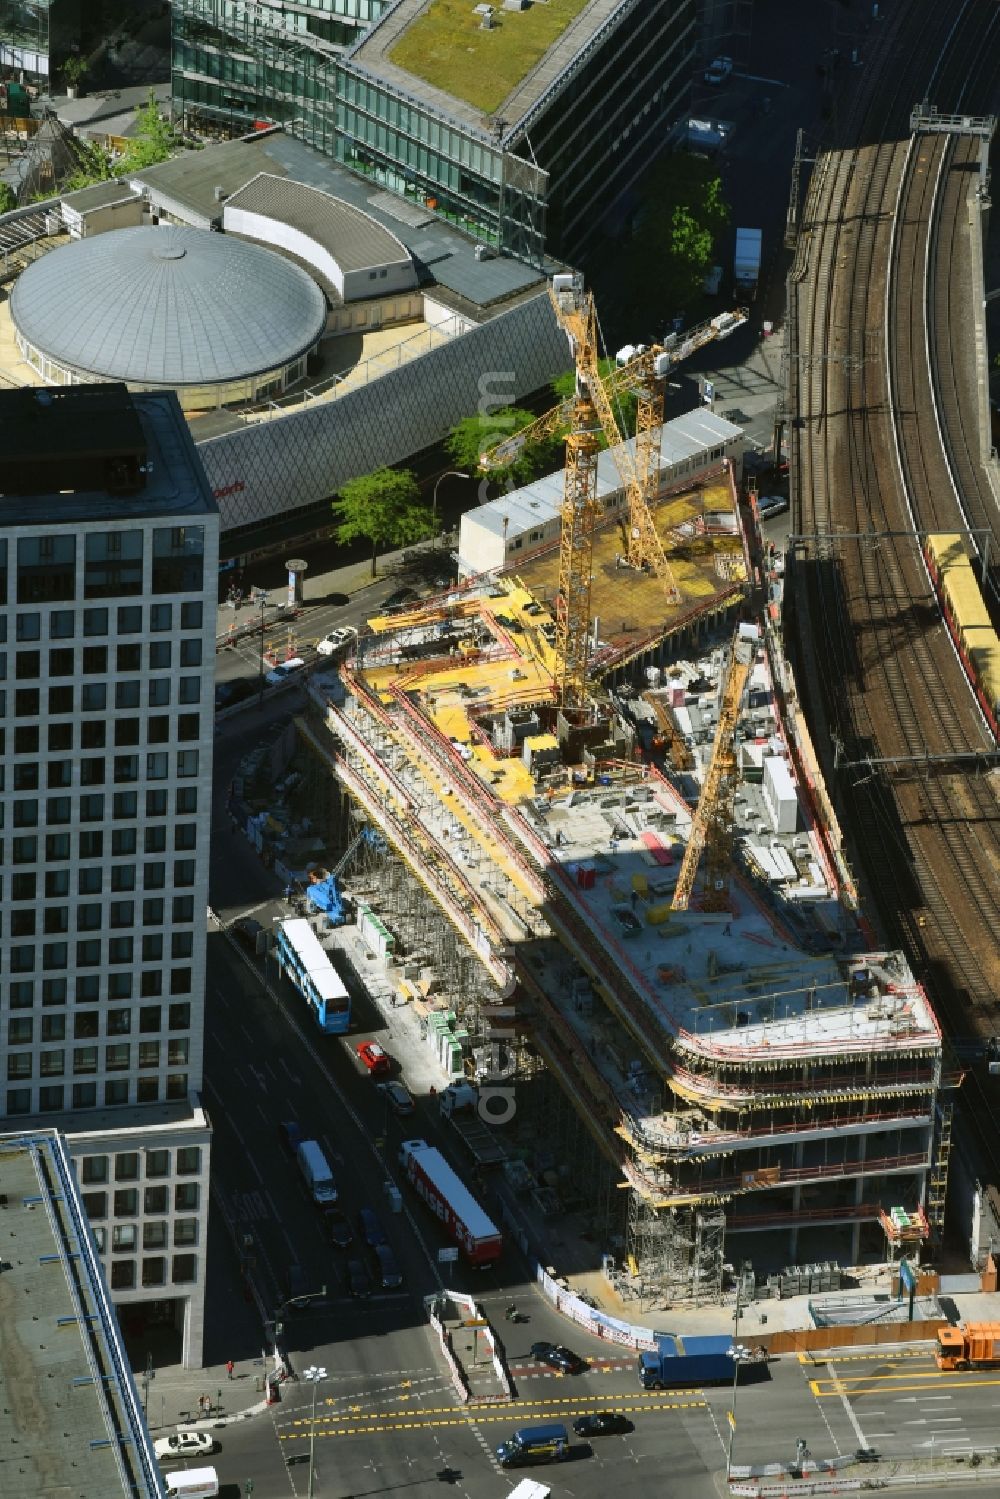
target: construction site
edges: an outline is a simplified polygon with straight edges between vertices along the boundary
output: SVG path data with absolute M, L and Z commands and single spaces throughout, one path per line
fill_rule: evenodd
M 756 549 L 732 464 L 724 459 L 695 493 L 658 494 L 658 435 L 662 428 L 664 350 L 642 350 L 616 376 L 638 396 L 637 437 L 624 444 L 598 365 L 595 308 L 578 277 L 556 277 L 551 296 L 577 366 L 559 538 L 525 567 L 471 577 L 451 592 L 375 619 L 309 687 L 309 711 L 297 720 L 299 790 L 328 846 L 339 851 L 345 904 L 376 913 L 384 939 L 359 962 L 366 984 L 414 1007 L 451 1080 L 503 1080 L 516 1105 L 497 1132 L 540 1220 L 576 1213 L 576 1243 L 625 1300 L 663 1306 L 719 1300 L 730 1277 L 807 1262 L 915 1259 L 942 1231 L 951 1127 L 939 1027 L 926 997 L 899 953 L 872 949 L 809 742 L 788 702 L 793 690 L 766 592 L 752 587 Z M 597 500 L 598 433 L 621 465 L 618 511 Z M 595 618 L 641 619 L 642 629 L 616 642 Z M 286 867 L 310 880 L 330 873 L 308 850 Z M 731 516 L 732 524 L 691 527 L 694 513 Z

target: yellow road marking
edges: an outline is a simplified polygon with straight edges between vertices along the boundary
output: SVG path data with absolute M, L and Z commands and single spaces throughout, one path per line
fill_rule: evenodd
M 927 1384 L 914 1384 L 894 1383 L 890 1377 L 880 1380 L 875 1377 L 865 1382 L 860 1375 L 853 1379 L 836 1381 L 824 1380 L 809 1380 L 810 1389 L 816 1398 L 827 1398 L 844 1394 L 850 1397 L 860 1395 L 902 1392 L 927 1392 Z M 958 1379 L 949 1380 L 943 1375 L 938 1377 L 935 1387 L 946 1389 L 969 1388 L 975 1386 L 1000 1386 L 1000 1379 L 976 1379 L 966 1375 Z M 929 1379 L 935 1376 L 913 1375 L 917 1379 Z M 825 1385 L 830 1388 L 820 1388 Z
M 494 1413 L 470 1412 L 463 1413 L 451 1408 L 453 1413 L 449 1418 L 425 1420 L 399 1420 L 388 1416 L 377 1424 L 357 1424 L 330 1429 L 321 1429 L 317 1420 L 316 1437 L 323 1437 L 407 1431 L 420 1429 L 476 1425 L 490 1423 L 503 1423 L 510 1426 L 516 1415 L 531 1415 L 542 1417 L 551 1413 L 545 1408 L 528 1411 L 522 1410 L 515 1412 L 508 1406 Z M 642 1414 L 657 1410 L 673 1410 L 707 1407 L 707 1401 L 667 1402 L 653 1406 L 648 1405 L 620 1406 L 617 1413 Z M 278 1432 L 280 1440 L 289 1441 L 299 1439 L 303 1432 Z M 309 1421 L 295 1421 L 294 1426 L 309 1427 Z
M 506 1403 L 501 1407 L 494 1402 L 479 1404 L 474 1401 L 460 1409 L 474 1413 L 500 1409 L 509 1413 L 517 1413 L 542 1407 L 578 1405 L 589 1411 L 595 1404 L 595 1395 L 578 1394 L 573 1396 L 540 1396 L 530 1400 L 523 1400 Z M 617 1403 L 626 1400 L 643 1404 L 629 1404 L 628 1409 L 657 1408 L 678 1408 L 690 1404 L 700 1406 L 706 1403 L 703 1399 L 687 1402 L 664 1400 L 664 1392 L 635 1393 L 630 1395 L 602 1393 L 599 1402 L 602 1409 L 625 1409 Z M 420 1416 L 440 1414 L 452 1416 L 459 1408 L 453 1405 L 442 1407 L 419 1408 Z M 372 1415 L 360 1405 L 352 1405 L 347 1408 L 349 1414 Z M 317 1423 L 344 1418 L 345 1412 L 327 1416 L 317 1416 Z M 310 1418 L 293 1418 L 291 1424 L 310 1425 Z M 695 1390 L 670 1392 L 682 1395 L 697 1394 Z M 386 1415 L 391 1416 L 394 1412 L 386 1411 Z

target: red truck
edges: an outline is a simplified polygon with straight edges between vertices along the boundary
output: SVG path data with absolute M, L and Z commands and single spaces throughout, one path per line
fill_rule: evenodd
M 402 1142 L 399 1159 L 409 1182 L 444 1226 L 451 1238 L 469 1262 L 481 1267 L 491 1264 L 500 1256 L 502 1249 L 502 1234 L 439 1152 L 421 1138 Z

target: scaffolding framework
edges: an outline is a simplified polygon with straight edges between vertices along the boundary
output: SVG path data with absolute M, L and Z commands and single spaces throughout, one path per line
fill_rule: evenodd
M 704 1203 L 685 1208 L 660 1208 L 644 1193 L 634 1189 L 629 1192 L 627 1243 L 627 1263 L 634 1279 L 638 1283 L 640 1300 L 656 1300 L 664 1305 L 701 1304 L 720 1301 L 722 1296 L 725 1231 L 725 1215 L 721 1205 Z

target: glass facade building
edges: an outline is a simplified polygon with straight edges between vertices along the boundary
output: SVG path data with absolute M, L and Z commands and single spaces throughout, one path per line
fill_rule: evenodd
M 606 4 L 582 45 L 565 36 L 555 46 L 567 55 L 546 59 L 546 82 L 515 89 L 511 119 L 487 118 L 389 63 L 388 54 L 411 0 L 386 9 L 380 0 L 259 0 L 174 0 L 173 106 L 189 128 L 222 135 L 240 135 L 265 122 L 274 123 L 377 183 L 445 216 L 480 241 L 535 264 L 547 253 L 574 259 L 605 212 L 686 120 L 696 41 L 697 0 L 628 0 Z
M 77 57 L 86 64 L 83 86 L 92 89 L 162 82 L 169 73 L 170 24 L 170 0 L 0 0 L 0 71 L 5 79 L 14 79 L 43 92 L 62 93 L 66 84 L 61 72 L 68 58 Z
M 263 0 L 253 4 L 240 0 L 173 0 L 172 76 L 174 111 L 185 127 L 200 134 L 232 136 L 246 133 L 260 123 L 281 123 L 293 134 L 327 154 L 334 154 L 336 60 L 382 12 L 381 0 Z

